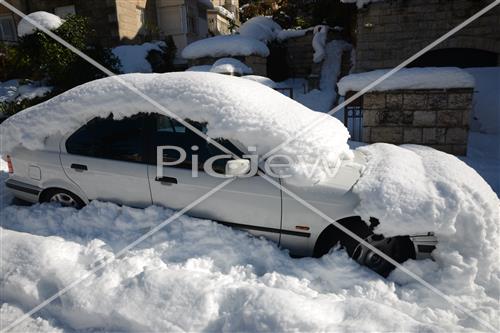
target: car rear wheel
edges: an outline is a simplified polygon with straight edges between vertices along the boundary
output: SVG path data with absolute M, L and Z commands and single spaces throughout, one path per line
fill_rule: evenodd
M 85 203 L 78 196 L 73 193 L 63 189 L 50 189 L 45 192 L 42 197 L 41 202 L 57 203 L 64 207 L 71 207 L 79 209 L 85 206 Z

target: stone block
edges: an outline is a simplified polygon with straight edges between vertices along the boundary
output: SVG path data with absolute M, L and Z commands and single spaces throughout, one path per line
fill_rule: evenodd
M 403 105 L 403 94 L 401 93 L 394 93 L 388 92 L 386 95 L 386 107 L 390 109 L 401 109 Z
M 445 143 L 446 133 L 446 129 L 442 128 L 424 128 L 423 131 L 422 143 L 425 144 L 443 144 Z
M 404 128 L 403 137 L 403 143 L 413 143 L 418 144 L 422 143 L 422 137 L 423 129 L 421 128 Z
M 446 93 L 430 93 L 428 96 L 428 107 L 429 109 L 438 110 L 442 110 L 447 108 L 448 102 L 448 97 Z
M 413 124 L 414 112 L 412 111 L 403 111 L 402 114 L 402 124 L 406 125 L 410 125 Z
M 390 111 L 385 110 L 378 112 L 378 123 L 381 125 L 397 125 L 402 123 L 402 117 L 403 113 L 399 111 Z
M 363 126 L 375 126 L 379 125 L 379 114 L 378 116 L 379 110 L 363 110 Z
M 402 142 L 403 136 L 403 127 L 372 127 L 371 130 L 371 142 L 381 142 L 394 143 L 398 144 Z
M 362 140 L 364 142 L 371 143 L 371 128 L 369 127 L 363 127 Z
M 431 127 L 435 126 L 436 122 L 436 112 L 434 111 L 415 111 L 413 114 L 413 125 L 419 127 Z
M 450 93 L 448 96 L 448 108 L 451 109 L 463 109 L 461 110 L 473 108 L 472 107 L 472 93 L 462 92 L 464 93 Z
M 442 127 L 452 127 L 461 126 L 462 124 L 463 112 L 460 110 L 445 110 L 443 111 L 437 111 L 437 123 L 436 121 L 437 126 Z
M 363 102 L 363 108 L 366 109 L 382 109 L 386 107 L 385 93 L 368 93 L 364 95 Z
M 446 133 L 446 143 L 449 144 L 466 144 L 467 142 L 468 135 L 468 131 L 464 128 L 449 128 Z
M 427 94 L 421 93 L 406 93 L 404 94 L 403 105 L 403 109 L 408 110 L 425 110 L 427 107 Z

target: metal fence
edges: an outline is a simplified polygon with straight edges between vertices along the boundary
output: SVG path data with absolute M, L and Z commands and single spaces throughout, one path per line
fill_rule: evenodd
M 344 108 L 344 124 L 348 129 L 351 136 L 351 140 L 363 142 L 363 107 L 362 109 L 363 101 L 363 97 L 359 97 L 359 98 L 352 102 Z M 350 98 L 355 92 L 348 92 L 346 95 L 346 99 Z

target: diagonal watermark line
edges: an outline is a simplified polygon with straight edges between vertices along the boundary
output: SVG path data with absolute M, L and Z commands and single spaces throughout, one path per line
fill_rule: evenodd
M 431 291 L 442 298 L 465 314 L 476 320 L 485 327 L 489 329 L 493 332 L 498 332 L 498 329 L 494 327 L 489 323 L 472 313 L 471 310 L 457 303 L 441 291 L 413 272 L 396 261 L 391 257 L 364 240 L 353 232 L 334 220 L 324 213 L 278 182 L 277 182 L 265 174 L 259 171 L 259 175 L 273 185 L 297 201 L 305 207 L 313 212 L 336 227 L 349 236 L 365 246 L 412 278 Z
M 338 105 L 328 112 L 327 114 L 331 115 L 341 109 L 348 105 L 355 100 L 363 95 L 367 92 L 399 71 L 403 68 L 447 39 L 470 24 L 495 7 L 500 4 L 500 0 L 495 0 L 472 16 L 434 41 L 386 73 L 343 102 Z M 317 120 L 314 120 L 305 125 L 302 130 L 279 145 L 269 151 L 260 158 L 259 161 L 265 160 L 265 159 L 281 149 L 283 146 L 287 145 L 306 133 L 316 126 L 322 121 L 323 117 L 318 117 Z
M 126 253 L 149 237 L 157 232 L 167 225 L 183 215 L 191 209 L 234 180 L 236 178 L 231 178 L 221 183 L 193 202 L 179 211 L 178 211 L 166 220 L 153 228 L 149 231 L 119 251 L 112 257 L 104 260 L 99 263 L 95 262 L 96 266 L 91 270 L 84 274 L 80 277 L 57 292 L 29 311 L 1 330 L 0 333 L 7 332 L 20 324 L 32 315 L 59 297 L 65 294 L 80 283 L 93 275 L 98 271 L 104 268 L 115 261 Z

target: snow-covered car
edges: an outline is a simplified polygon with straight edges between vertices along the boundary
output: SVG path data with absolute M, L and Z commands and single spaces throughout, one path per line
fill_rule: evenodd
M 238 168 L 249 161 L 244 157 L 251 153 L 261 156 L 284 141 L 310 121 L 320 118 L 322 122 L 314 131 L 289 143 L 278 153 L 300 157 L 286 168 L 288 177 L 270 174 L 273 179 L 399 262 L 430 257 L 437 241 L 432 233 L 386 237 L 373 231 L 380 222 L 374 217 L 366 222 L 354 211 L 360 200 L 351 188 L 359 180 L 366 163 L 363 153 L 350 151 L 347 142 L 348 134 L 344 126 L 331 116 L 314 112 L 262 85 L 248 80 L 207 73 L 170 73 L 168 74 L 128 75 L 91 82 L 13 116 L 1 125 L 5 140 L 3 149 L 9 168 L 9 177 L 6 184 L 16 197 L 31 202 L 56 202 L 66 206 L 81 207 L 93 200 L 103 200 L 136 207 L 160 205 L 175 209 L 182 209 L 198 199 L 227 179 L 209 174 L 202 167 L 210 158 L 224 154 L 214 145 L 125 88 L 122 84 L 131 84 L 145 92 L 154 100 L 163 105 L 200 131 L 216 138 L 218 143 L 240 157 L 219 159 L 212 167 L 219 174 L 230 177 L 234 180 L 188 210 L 190 215 L 211 220 L 273 240 L 296 256 L 322 256 L 339 243 L 348 254 L 360 263 L 385 276 L 393 269 L 392 265 L 299 203 L 291 196 L 259 175 L 248 176 L 248 168 Z M 178 146 L 188 153 L 186 159 L 175 165 L 162 165 L 159 178 L 157 164 L 158 147 Z M 308 170 L 318 156 L 330 170 Z

